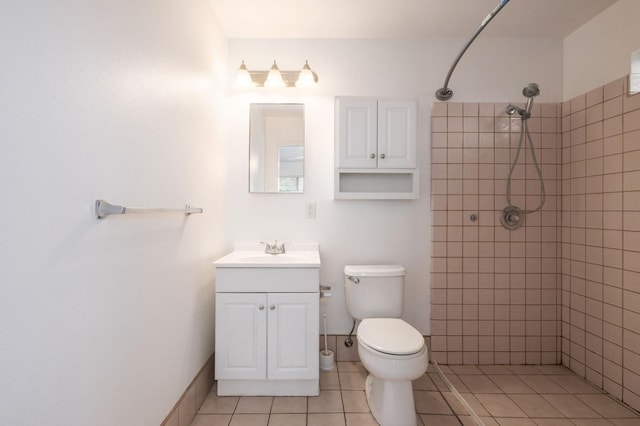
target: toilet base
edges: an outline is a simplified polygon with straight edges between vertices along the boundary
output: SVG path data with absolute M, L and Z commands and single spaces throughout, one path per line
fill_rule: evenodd
M 413 394 L 412 382 L 407 380 L 402 381 L 384 380 L 369 374 L 366 380 L 365 387 L 366 398 L 372 414 L 376 421 L 382 426 L 417 426 L 417 418 Z

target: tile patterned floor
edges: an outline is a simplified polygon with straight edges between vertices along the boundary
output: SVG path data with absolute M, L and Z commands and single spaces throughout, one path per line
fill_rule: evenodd
M 518 426 L 522 425 L 563 426 L 640 425 L 640 415 L 636 412 L 600 391 L 562 366 L 441 366 L 447 377 L 487 426 Z M 197 414 L 191 426 L 373 426 L 377 425 L 369 411 L 364 392 L 364 383 L 367 373 L 359 362 L 338 362 L 336 371 L 321 372 L 320 382 L 321 392 L 318 397 L 217 397 L 214 387 Z M 414 382 L 415 402 L 419 420 L 423 425 L 474 425 L 473 421 L 430 365 L 428 373 Z

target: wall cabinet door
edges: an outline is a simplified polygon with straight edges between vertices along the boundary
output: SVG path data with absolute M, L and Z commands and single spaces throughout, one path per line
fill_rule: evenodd
M 378 168 L 415 168 L 417 164 L 416 158 L 417 148 L 417 105 L 415 101 L 378 101 Z
M 377 101 L 368 99 L 339 99 L 336 103 L 336 121 L 337 137 L 339 141 L 338 154 L 338 163 L 340 168 L 377 168 Z
M 337 168 L 346 169 L 358 169 L 381 168 L 387 169 L 410 168 L 416 168 L 417 146 L 417 103 L 412 100 L 391 100 L 387 101 L 363 98 L 337 98 L 336 105 Z
M 265 379 L 267 375 L 266 368 L 267 330 L 266 326 L 267 316 L 267 295 L 263 293 L 216 293 L 216 344 L 215 357 L 216 379 L 220 380 L 229 379 Z
M 268 370 L 267 375 L 269 379 L 283 380 L 294 379 L 313 379 L 318 376 L 319 360 L 319 295 L 315 293 L 271 293 L 268 297 L 269 310 L 268 317 L 268 350 L 267 354 Z

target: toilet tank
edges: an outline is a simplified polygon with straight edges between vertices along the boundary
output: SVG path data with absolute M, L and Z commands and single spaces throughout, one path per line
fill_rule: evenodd
M 352 317 L 360 320 L 366 318 L 398 318 L 402 315 L 403 303 L 403 291 L 405 268 L 401 265 L 349 265 L 344 268 L 347 308 Z

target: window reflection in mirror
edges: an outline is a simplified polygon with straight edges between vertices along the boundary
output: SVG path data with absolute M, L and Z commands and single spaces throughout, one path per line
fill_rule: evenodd
M 304 182 L 304 106 L 300 104 L 251 104 L 250 111 L 250 131 L 249 192 L 292 193 L 302 193 Z
M 303 192 L 303 186 L 304 176 L 303 171 L 304 167 L 304 150 L 302 146 L 278 146 L 278 161 L 279 171 L 278 192 Z
M 640 93 L 640 48 L 631 53 L 631 67 L 629 79 L 629 94 L 633 95 L 634 94 Z

